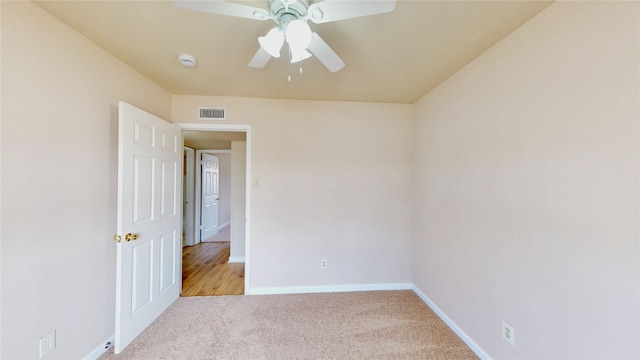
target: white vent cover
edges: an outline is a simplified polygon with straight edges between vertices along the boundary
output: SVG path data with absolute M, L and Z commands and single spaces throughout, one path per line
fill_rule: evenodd
M 226 120 L 227 118 L 226 108 L 220 107 L 198 107 L 198 120 Z

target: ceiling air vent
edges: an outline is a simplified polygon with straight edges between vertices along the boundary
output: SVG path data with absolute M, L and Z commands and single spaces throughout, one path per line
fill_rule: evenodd
M 226 120 L 226 108 L 218 107 L 198 107 L 198 120 Z

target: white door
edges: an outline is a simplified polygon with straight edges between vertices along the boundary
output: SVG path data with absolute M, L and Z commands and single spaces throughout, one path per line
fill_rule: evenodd
M 200 239 L 203 241 L 218 233 L 219 192 L 219 161 L 218 157 L 208 154 L 202 153 L 202 160 L 201 183 L 202 188 L 201 193 L 202 198 L 201 203 L 201 235 Z
M 177 299 L 181 290 L 181 165 L 183 160 L 181 128 L 121 101 L 119 105 L 118 196 L 117 233 L 122 239 L 117 245 L 115 353 L 119 353 L 169 306 Z

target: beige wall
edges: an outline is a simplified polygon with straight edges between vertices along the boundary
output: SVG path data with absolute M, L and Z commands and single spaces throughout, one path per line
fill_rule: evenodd
M 560 2 L 554 4 L 442 84 L 416 104 L 415 141 L 415 210 L 413 254 L 413 282 L 493 358 L 640 358 L 639 347 L 639 162 L 639 2 Z M 515 348 L 502 339 L 500 331 L 502 319 L 515 326 Z
M 169 94 L 30 2 L 2 2 L 1 22 L 2 72 L 1 208 L 2 257 L 1 262 L 2 290 L 1 297 L 2 359 L 36 359 L 38 355 L 38 339 L 54 329 L 57 333 L 57 348 L 46 359 L 79 359 L 99 346 L 114 333 L 115 243 L 111 240 L 116 228 L 117 152 L 117 101 L 124 100 L 164 118 L 170 117 L 170 98 Z
M 231 205 L 231 153 L 220 153 L 215 155 L 219 157 L 219 193 L 220 197 L 218 222 L 220 227 L 221 226 L 231 221 L 231 217 L 230 207 Z
M 252 148 L 251 153 L 252 177 L 260 177 L 260 187 L 252 187 L 250 269 L 251 288 L 384 283 L 409 283 L 411 278 L 412 132 L 413 107 L 409 105 L 251 99 L 223 97 L 174 96 L 172 104 L 172 119 L 176 122 L 196 122 L 194 115 L 198 106 L 223 106 L 228 109 L 229 123 L 252 125 Z M 320 259 L 328 259 L 329 269 L 320 270 Z

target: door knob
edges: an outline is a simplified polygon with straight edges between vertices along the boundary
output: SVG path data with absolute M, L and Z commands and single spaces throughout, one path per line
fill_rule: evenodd
M 127 233 L 125 236 L 125 240 L 128 242 L 129 241 L 134 241 L 138 239 L 138 234 Z
M 113 238 L 113 240 L 117 242 L 117 243 L 121 243 L 121 236 L 119 235 L 114 235 Z

